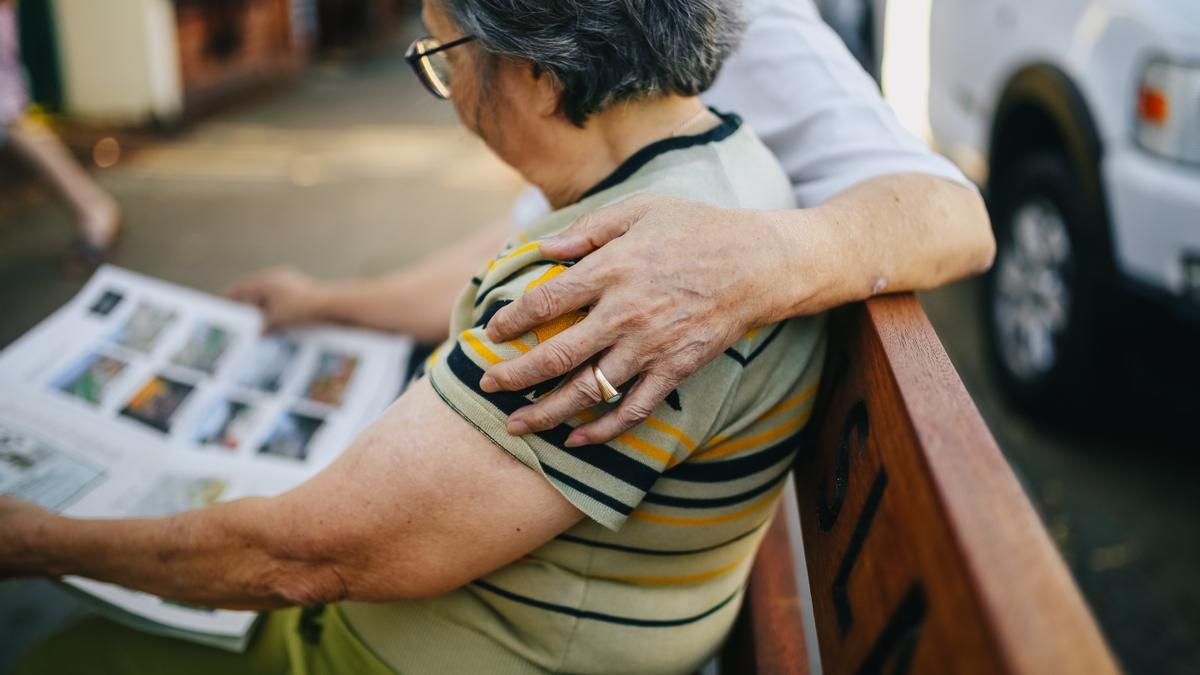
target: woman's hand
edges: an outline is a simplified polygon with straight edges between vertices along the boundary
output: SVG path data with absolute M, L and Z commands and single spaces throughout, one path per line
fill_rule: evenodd
M 486 391 L 518 390 L 570 372 L 595 356 L 606 377 L 617 386 L 641 376 L 614 411 L 575 430 L 567 441 L 573 445 L 606 442 L 643 421 L 682 379 L 699 369 L 751 328 L 795 316 L 809 315 L 881 293 L 929 289 L 985 270 L 991 263 L 995 246 L 987 213 L 977 190 L 933 176 L 911 173 L 882 175 L 862 182 L 814 208 L 779 211 L 730 210 L 654 195 L 642 195 L 591 213 L 542 246 L 542 253 L 556 259 L 586 258 L 499 311 L 487 326 L 492 341 L 510 340 L 549 320 L 581 307 L 592 307 L 585 319 L 518 358 L 489 367 L 481 385 Z M 515 435 L 551 428 L 597 402 L 596 384 L 586 368 L 555 392 L 511 415 L 507 429 Z
M 797 284 L 788 274 L 794 262 L 777 230 L 752 213 L 659 196 L 639 195 L 583 217 L 560 235 L 542 243 L 542 253 L 554 259 L 583 258 L 563 274 L 535 288 L 496 314 L 487 327 L 491 341 L 510 340 L 553 318 L 582 307 L 591 307 L 585 319 L 518 358 L 490 367 L 481 383 L 485 391 L 518 390 L 572 371 L 599 353 L 598 366 L 617 388 L 641 375 L 616 408 L 604 417 L 576 429 L 567 441 L 570 446 L 604 442 L 643 422 L 678 383 L 725 350 L 752 327 L 778 319 L 780 288 Z M 561 388 L 510 416 L 508 430 L 515 435 L 549 429 L 596 402 L 595 383 L 586 369 Z
M 34 504 L 6 496 L 0 495 L 0 580 L 38 574 L 35 563 L 38 556 L 34 536 L 46 519 L 53 515 Z
M 291 267 L 282 266 L 271 268 L 243 277 L 226 288 L 223 294 L 233 300 L 255 305 L 264 313 L 268 329 L 289 325 L 315 321 L 323 319 L 325 284 Z

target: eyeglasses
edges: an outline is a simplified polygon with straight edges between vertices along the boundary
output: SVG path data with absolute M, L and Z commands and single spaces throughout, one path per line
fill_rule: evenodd
M 427 36 L 418 38 L 411 44 L 405 55 L 405 59 L 413 69 L 417 77 L 430 93 L 436 97 L 445 100 L 451 98 L 451 75 L 452 69 L 445 53 L 448 50 L 476 39 L 476 36 L 467 36 L 442 44 L 433 38 Z

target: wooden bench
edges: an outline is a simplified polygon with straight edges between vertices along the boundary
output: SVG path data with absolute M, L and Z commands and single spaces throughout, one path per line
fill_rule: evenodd
M 795 470 L 796 492 L 817 642 L 824 674 L 913 673 L 1095 675 L 1120 672 L 1071 576 L 966 391 L 915 296 L 903 295 L 876 299 L 833 312 L 830 346 L 822 388 Z M 756 559 L 739 620 L 721 656 L 722 673 L 809 674 L 805 598 L 798 592 L 785 510 L 781 507 Z

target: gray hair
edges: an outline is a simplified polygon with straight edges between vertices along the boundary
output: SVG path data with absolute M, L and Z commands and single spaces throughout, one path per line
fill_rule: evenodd
M 744 26 L 740 11 L 741 0 L 438 0 L 465 33 L 476 37 L 484 52 L 531 62 L 535 74 L 549 73 L 559 87 L 561 112 L 574 124 L 582 127 L 589 116 L 621 101 L 667 95 L 695 96 L 710 87 L 726 57 L 738 46 Z

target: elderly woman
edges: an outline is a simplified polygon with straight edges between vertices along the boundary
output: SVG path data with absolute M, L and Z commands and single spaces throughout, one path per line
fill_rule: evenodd
M 554 208 L 478 270 L 452 310 L 451 337 L 430 359 L 427 373 L 326 470 L 295 490 L 274 498 L 245 499 L 163 519 L 92 521 L 61 518 L 11 500 L 0 502 L 0 575 L 83 575 L 194 604 L 273 610 L 247 655 L 238 656 L 139 635 L 98 620 L 79 625 L 34 651 L 17 672 L 594 672 L 692 672 L 717 648 L 735 618 L 750 564 L 785 480 L 818 380 L 824 342 L 823 321 L 815 316 L 765 325 L 736 338 L 727 353 L 682 382 L 644 423 L 605 444 L 587 444 L 573 431 L 621 399 L 599 362 L 589 362 L 553 384 L 515 393 L 483 389 L 484 371 L 571 329 L 587 310 L 576 311 L 507 341 L 491 341 L 485 327 L 492 314 L 567 269 L 544 256 L 535 240 L 554 235 L 585 213 L 637 193 L 653 193 L 729 207 L 788 209 L 795 202 L 783 169 L 736 115 L 707 110 L 697 100 L 737 42 L 741 25 L 734 0 L 639 3 L 592 0 L 429 0 L 423 14 L 432 37 L 415 42 L 409 58 L 432 94 L 451 99 L 462 122 L 541 191 Z M 553 389 L 557 398 L 593 406 L 564 424 L 521 436 L 507 433 L 508 416 Z M 640 306 L 647 314 L 671 308 Z

